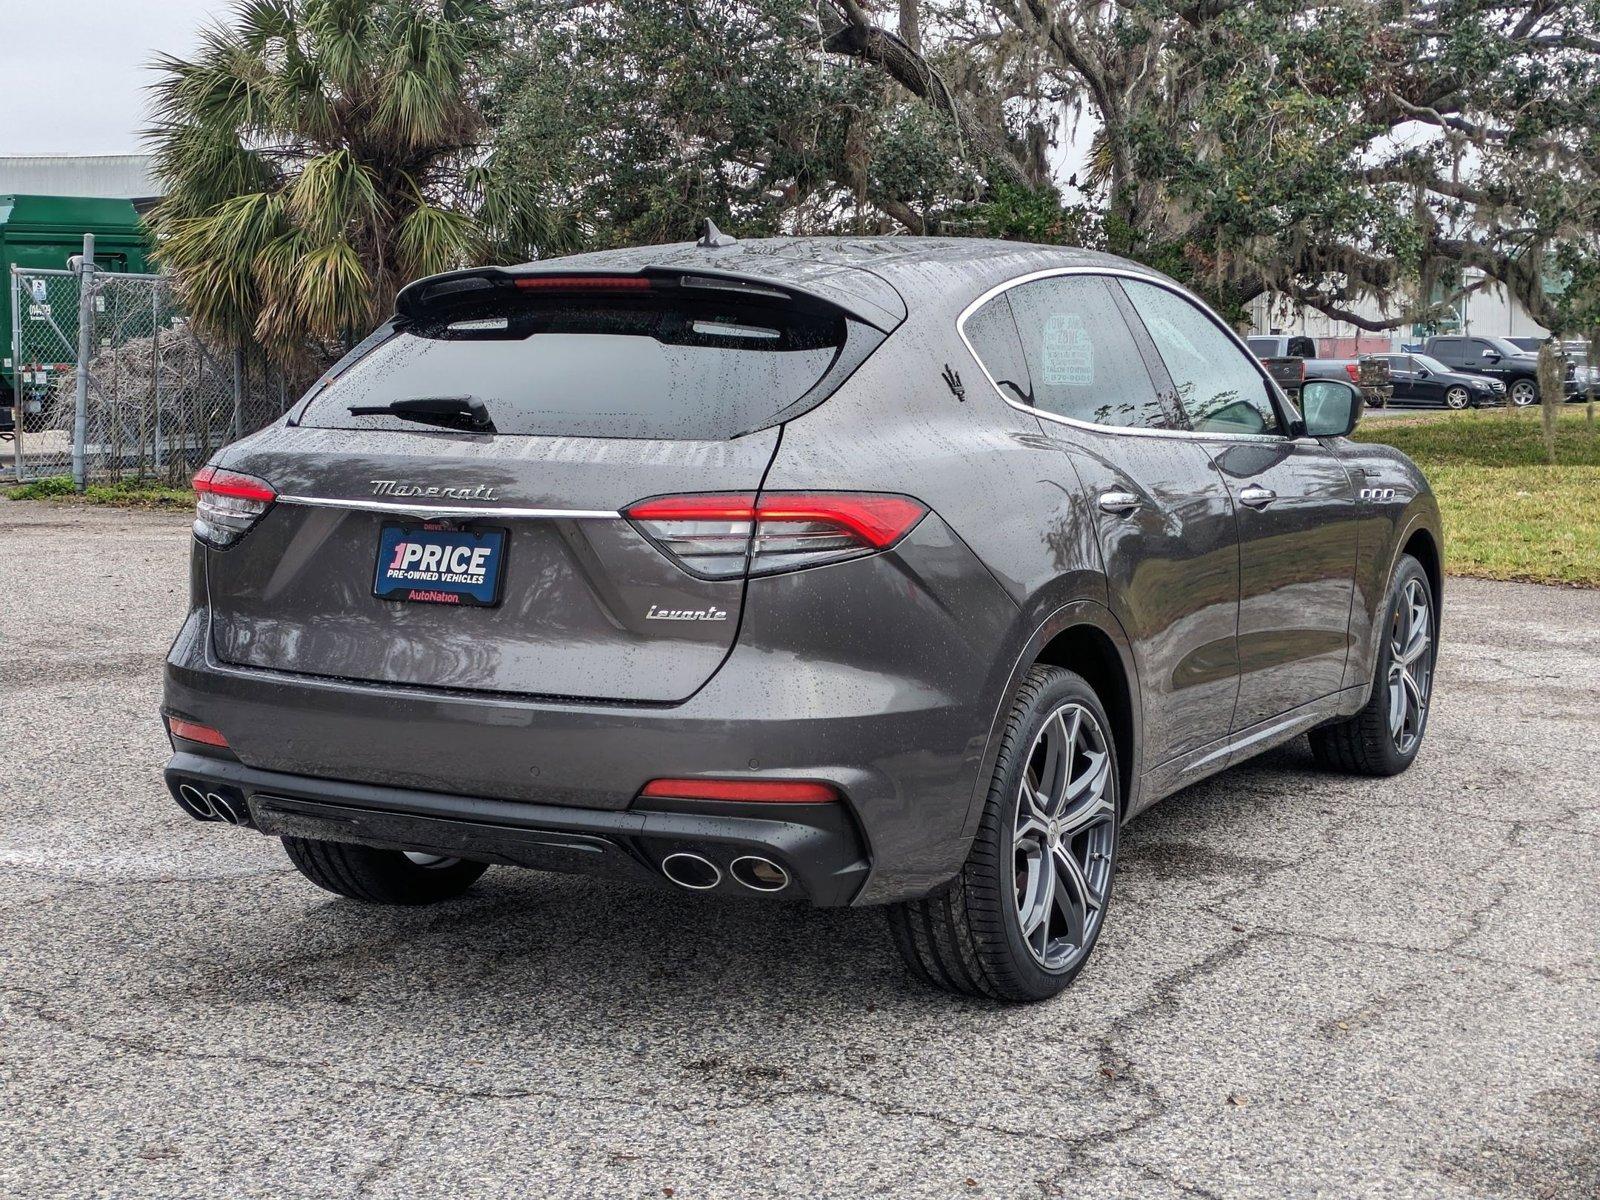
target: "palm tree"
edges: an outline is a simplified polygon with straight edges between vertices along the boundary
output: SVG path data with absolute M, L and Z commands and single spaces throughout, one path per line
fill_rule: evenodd
M 571 241 L 571 222 L 520 192 L 484 145 L 484 69 L 496 46 L 496 12 L 483 0 L 244 0 L 226 22 L 206 28 L 192 58 L 162 56 L 155 65 L 162 77 L 153 85 L 155 122 L 147 134 L 168 193 L 150 214 L 159 259 L 175 276 L 193 321 L 209 335 L 230 341 L 254 338 L 282 361 L 358 338 L 388 311 L 397 289 L 409 279 L 473 261 L 521 261 Z

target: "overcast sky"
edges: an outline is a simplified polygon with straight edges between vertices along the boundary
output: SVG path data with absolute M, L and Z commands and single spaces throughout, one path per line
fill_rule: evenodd
M 193 48 L 195 31 L 209 18 L 226 14 L 233 5 L 227 0 L 55 0 L 48 4 L 19 0 L 0 5 L 5 14 L 0 36 L 0 154 L 113 154 L 142 152 L 139 133 L 146 121 L 144 88 L 153 77 L 147 66 L 157 52 L 186 53 Z

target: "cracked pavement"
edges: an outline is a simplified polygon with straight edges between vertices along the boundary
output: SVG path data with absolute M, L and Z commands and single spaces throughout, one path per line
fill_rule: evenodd
M 0 823 L 0 1195 L 22 1197 L 809 1196 L 1592 1197 L 1600 1188 L 1600 592 L 1450 580 L 1434 715 L 1419 763 L 1397 781 L 1348 779 L 1315 770 L 1303 741 L 1174 796 L 1128 827 L 1114 903 L 1094 962 L 1063 998 L 1032 1008 L 1002 1008 L 925 992 L 903 974 L 878 913 L 724 901 L 494 867 L 468 898 L 429 910 L 374 910 L 328 896 L 302 879 L 268 838 L 186 819 L 161 787 L 160 663 L 186 601 L 187 517 L 0 501 L 0 750 L 8 759 Z

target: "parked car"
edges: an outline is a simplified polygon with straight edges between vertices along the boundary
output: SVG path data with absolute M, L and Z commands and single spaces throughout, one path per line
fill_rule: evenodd
M 1451 371 L 1437 360 L 1425 354 L 1398 354 L 1385 356 L 1389 364 L 1395 402 L 1410 404 L 1442 404 L 1454 410 L 1504 403 L 1507 387 L 1501 380 Z
M 1301 335 L 1252 335 L 1247 340 L 1248 347 L 1267 367 L 1269 373 L 1291 397 L 1297 396 L 1302 380 L 1312 378 L 1348 379 L 1362 389 L 1366 406 L 1383 408 L 1393 396 L 1387 362 L 1382 356 L 1364 355 L 1354 358 L 1319 356 L 1315 339 Z
M 1571 339 L 1560 342 L 1559 347 L 1566 361 L 1569 385 L 1568 390 L 1568 399 L 1585 399 L 1592 393 L 1600 396 L 1600 364 L 1593 360 L 1591 345 L 1586 340 Z
M 362 902 L 422 905 L 459 895 L 494 863 L 629 879 L 694 892 L 890 908 L 890 929 L 912 972 L 941 988 L 1017 1001 L 1052 996 L 1084 967 L 1109 911 L 1122 823 L 1162 797 L 1305 732 L 1326 767 L 1384 777 L 1411 765 L 1426 735 L 1441 598 L 1439 510 L 1420 470 L 1396 449 L 1349 440 L 1362 400 L 1347 380 L 1309 380 L 1295 412 L 1225 322 L 1167 277 L 1103 254 L 971 239 L 728 239 L 711 232 L 701 241 L 435 275 L 401 291 L 394 316 L 273 426 L 223 450 L 198 473 L 190 609 L 165 664 L 166 784 L 188 814 L 280 837 L 291 861 L 316 885 Z
M 1427 338 L 1424 344 L 1424 352 L 1454 372 L 1483 376 L 1503 383 L 1514 406 L 1525 407 L 1538 402 L 1537 353 L 1529 353 L 1506 338 L 1472 335 L 1447 335 Z M 1569 363 L 1566 370 L 1565 394 L 1569 399 L 1577 396 L 1580 389 L 1573 365 Z

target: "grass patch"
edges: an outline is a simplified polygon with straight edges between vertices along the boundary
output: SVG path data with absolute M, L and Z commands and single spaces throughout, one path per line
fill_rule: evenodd
M 77 493 L 69 476 L 56 476 L 14 486 L 5 491 L 11 500 L 38 500 L 144 509 L 190 509 L 194 503 L 194 494 L 189 488 L 175 488 L 144 481 L 130 481 L 90 484 L 82 495 Z
M 1562 412 L 1557 437 L 1557 466 L 1547 464 L 1538 410 L 1469 412 L 1370 422 L 1356 430 L 1356 440 L 1393 445 L 1408 455 L 1425 471 L 1439 500 L 1445 529 L 1447 570 L 1455 574 L 1484 578 L 1600 587 L 1600 425 L 1589 427 L 1582 406 L 1572 405 Z

